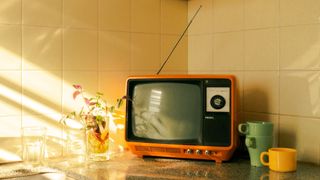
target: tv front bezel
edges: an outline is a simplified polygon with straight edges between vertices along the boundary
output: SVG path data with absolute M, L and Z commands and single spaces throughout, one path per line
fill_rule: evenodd
M 127 145 L 132 152 L 137 155 L 142 156 L 155 156 L 168 157 L 181 158 L 204 159 L 215 160 L 219 162 L 226 160 L 230 158 L 237 145 L 237 132 L 235 128 L 237 123 L 235 117 L 235 77 L 232 75 L 142 75 L 138 76 L 132 76 L 128 77 L 127 82 L 126 89 L 128 95 L 130 90 L 129 84 L 133 81 L 155 81 L 166 82 L 167 80 L 180 82 L 184 81 L 191 82 L 201 82 L 198 80 L 211 79 L 227 79 L 231 81 L 231 102 L 230 107 L 231 117 L 230 146 L 210 146 L 202 145 L 198 138 L 196 143 L 190 143 L 190 140 L 183 141 L 171 140 L 173 141 L 161 140 L 155 140 L 144 138 L 130 137 L 129 131 L 128 127 L 132 127 L 130 123 L 130 113 L 128 113 L 128 108 L 126 111 L 125 138 Z M 213 156 L 189 156 L 183 151 L 187 149 L 202 150 L 209 150 L 216 153 L 220 153 L 219 158 L 217 155 Z M 181 150 L 181 153 L 177 154 L 173 154 L 164 152 L 152 152 L 151 148 L 157 148 L 155 147 L 164 148 L 177 148 Z M 137 151 L 137 147 L 144 147 L 150 150 L 142 151 Z M 203 135 L 202 128 L 199 136 Z M 130 106 L 130 101 L 126 107 Z M 204 104 L 204 102 L 201 103 Z M 130 134 L 133 135 L 133 133 Z

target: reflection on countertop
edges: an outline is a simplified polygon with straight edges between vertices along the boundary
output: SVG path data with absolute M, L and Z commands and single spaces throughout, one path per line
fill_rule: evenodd
M 248 159 L 234 157 L 230 162 L 224 162 L 220 164 L 213 161 L 185 160 L 180 159 L 158 158 L 150 157 L 140 158 L 126 151 L 113 157 L 110 161 L 96 162 L 80 162 L 75 158 L 51 159 L 46 162 L 47 167 L 64 173 L 66 178 L 64 179 L 91 179 L 95 180 L 108 179 L 187 179 L 220 179 L 224 180 L 235 179 L 250 179 L 254 180 L 259 179 L 263 180 L 272 179 L 278 180 L 285 179 L 309 179 L 320 179 L 320 166 L 308 163 L 298 162 L 297 172 L 287 173 L 280 173 L 271 171 L 266 167 L 252 167 Z M 23 178 L 26 179 L 34 179 L 33 176 Z M 1 164 L 0 168 L 6 167 Z M 50 179 L 47 176 L 46 179 Z
M 219 164 L 212 161 L 187 160 L 163 158 L 154 158 L 150 157 L 142 158 L 137 157 L 129 152 L 126 152 L 114 157 L 110 161 L 100 162 L 74 163 L 76 162 L 70 159 L 66 159 L 62 161 L 53 162 L 49 163 L 49 166 L 63 171 L 70 177 L 77 179 L 139 179 L 223 179 L 253 179 L 251 180 L 260 179 L 320 179 L 320 166 L 307 163 L 298 163 L 297 171 L 290 173 L 279 173 L 271 171 L 266 167 L 252 167 L 248 159 L 234 158 L 230 161 Z

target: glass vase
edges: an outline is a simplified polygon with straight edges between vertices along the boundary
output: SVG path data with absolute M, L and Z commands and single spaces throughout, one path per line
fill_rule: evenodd
M 86 133 L 86 144 L 87 160 L 96 161 L 102 161 L 109 160 L 109 118 L 107 117 L 103 117 L 103 119 L 98 122 L 91 125 L 87 126 Z M 95 120 L 91 121 L 95 122 Z M 91 117 L 94 118 L 96 117 Z
M 63 152 L 63 156 L 71 158 L 76 158 L 76 160 L 80 162 L 84 162 L 86 157 L 85 154 L 86 150 L 85 147 L 86 133 L 85 129 L 83 125 L 77 121 L 69 119 L 65 119 L 65 123 L 63 126 L 63 135 L 64 143 Z

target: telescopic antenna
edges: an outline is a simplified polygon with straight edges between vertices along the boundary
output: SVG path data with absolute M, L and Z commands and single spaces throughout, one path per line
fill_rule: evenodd
M 202 5 L 200 5 L 200 6 L 196 12 L 193 16 L 185 29 L 181 35 L 178 41 L 177 41 L 175 45 L 171 51 L 162 65 L 156 74 L 157 75 L 159 75 L 161 71 L 166 64 L 169 59 L 173 53 L 179 43 L 187 31 L 189 27 L 192 23 L 194 19 L 195 18 L 202 7 Z

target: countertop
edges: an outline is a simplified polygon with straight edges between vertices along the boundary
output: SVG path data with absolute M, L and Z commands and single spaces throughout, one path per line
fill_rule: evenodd
M 229 161 L 220 164 L 213 161 L 185 160 L 180 159 L 158 158 L 150 157 L 140 158 L 126 151 L 111 158 L 111 160 L 102 162 L 83 162 L 79 161 L 75 158 L 68 158 L 48 160 L 45 166 L 60 171 L 60 179 L 91 179 L 95 180 L 108 179 L 185 179 L 245 179 L 288 179 L 292 180 L 297 179 L 320 179 L 320 166 L 308 163 L 299 162 L 297 168 L 297 172 L 285 173 L 280 173 L 269 170 L 268 167 L 252 167 L 248 159 L 235 157 Z M 33 175 L 32 176 L 24 177 L 24 179 L 34 179 Z M 7 167 L 2 165 L 1 164 L 0 168 Z M 48 175 L 45 179 L 51 179 Z

